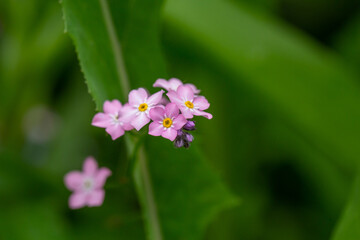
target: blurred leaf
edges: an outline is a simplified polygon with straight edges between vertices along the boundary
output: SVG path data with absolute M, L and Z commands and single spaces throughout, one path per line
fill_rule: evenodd
M 136 194 L 132 185 L 133 184 L 119 184 L 114 188 L 107 188 L 104 204 L 99 208 L 85 208 L 74 211 L 69 209 L 68 211 L 71 218 L 68 219 L 71 226 L 71 232 L 73 233 L 74 239 L 95 240 L 100 239 L 109 240 L 126 239 L 141 240 L 145 239 L 145 232 L 142 224 L 143 222 L 140 208 L 138 204 L 136 204 Z M 109 183 L 115 181 L 112 176 Z
M 92 115 L 94 114 L 94 104 L 89 104 L 91 97 L 89 96 L 83 83 L 83 77 L 79 71 L 74 75 L 68 77 L 71 81 L 63 96 L 59 96 L 58 100 L 60 104 L 58 112 L 61 117 L 61 124 L 59 127 L 57 136 L 51 144 L 45 167 L 51 174 L 61 176 L 72 169 L 79 167 L 82 163 L 86 156 L 91 155 L 97 157 L 99 152 L 94 143 L 94 137 L 90 135 L 90 130 L 93 130 L 90 124 Z
M 88 84 L 89 90 L 95 100 L 98 110 L 106 99 L 120 98 L 124 100 L 129 90 L 128 77 L 133 86 L 151 86 L 156 78 L 166 76 L 164 61 L 161 56 L 158 36 L 160 1 L 139 0 L 133 1 L 96 0 L 86 1 L 63 0 L 63 5 L 66 27 L 73 39 L 79 56 L 81 66 Z M 190 151 L 182 150 L 175 150 L 170 142 L 159 138 L 153 139 L 147 146 L 148 154 L 140 153 L 135 177 L 139 196 L 147 223 L 147 230 L 149 239 L 162 239 L 162 234 L 164 239 L 200 239 L 206 226 L 216 213 L 226 207 L 234 205 L 236 201 L 219 179 L 205 163 L 194 145 Z M 149 167 L 151 176 L 147 176 L 143 160 L 149 156 Z M 159 221 L 161 234 L 156 231 L 156 226 Z M 170 149 L 162 153 L 164 144 Z M 155 196 L 151 197 L 153 188 Z M 151 186 L 151 177 L 154 184 Z
M 0 239 L 26 240 L 51 239 L 57 240 L 64 239 L 69 239 L 68 232 L 61 214 L 56 203 L 57 199 L 55 195 L 61 195 L 61 188 L 54 184 L 46 172 L 34 168 L 23 162 L 19 155 L 3 151 L 0 155 L 0 196 L 7 196 L 0 199 L 0 204 L 3 206 L 0 212 Z
M 0 236 L 2 239 L 25 240 L 46 240 L 50 239 L 57 240 L 62 240 L 69 239 L 64 222 L 56 208 L 48 201 L 40 201 L 32 202 L 28 200 L 25 202 L 13 202 L 8 204 L 6 208 L 3 208 L 0 214 L 0 229 L 1 231 Z
M 24 2 L 20 0 L 11 1 L 6 0 L 1 2 L 4 4 L 4 15 L 0 14 L 1 21 L 0 40 L 0 97 L 2 105 L 0 109 L 0 130 L 7 146 L 20 146 L 23 138 L 23 129 L 18 126 L 22 125 L 24 116 L 29 109 L 40 102 L 45 105 L 44 102 L 50 98 L 55 81 L 63 66 L 68 63 L 69 56 L 72 50 L 68 37 L 63 34 L 63 23 L 61 19 L 61 7 L 56 1 L 34 0 Z
M 295 139 L 288 138 L 276 130 L 270 135 L 269 146 L 256 142 L 256 147 L 249 145 L 266 157 L 275 139 L 285 138 L 281 141 L 299 141 L 304 143 L 282 144 L 282 154 L 295 154 L 296 165 L 306 180 L 318 181 L 310 185 L 318 190 L 315 195 L 308 192 L 302 195 L 309 197 L 317 197 L 325 202 L 317 203 L 326 209 L 329 216 L 335 218 L 338 214 L 340 205 L 345 197 L 333 195 L 347 193 L 346 185 L 354 172 L 360 152 L 358 145 L 360 133 L 360 111 L 358 107 L 360 100 L 358 76 L 333 54 L 298 32 L 267 16 L 260 16 L 240 5 L 236 6 L 228 1 L 211 0 L 206 2 L 198 0 L 181 1 L 169 0 L 165 8 L 166 37 L 174 49 L 179 52 L 186 52 L 190 57 L 181 60 L 185 62 L 194 56 L 198 57 L 197 61 L 207 63 L 206 68 L 215 69 L 226 76 L 213 80 L 217 91 L 215 99 L 221 103 L 213 103 L 212 107 L 222 108 L 217 115 L 232 116 L 217 125 L 227 129 L 230 125 L 231 132 L 225 139 L 231 139 L 235 144 L 220 146 L 215 149 L 233 149 L 232 154 L 242 159 L 238 149 L 257 138 L 249 134 L 249 140 L 239 141 L 238 133 L 243 134 L 247 129 L 236 126 L 243 123 L 244 114 L 239 113 L 244 104 L 252 106 L 252 101 L 240 96 L 244 92 L 253 92 L 258 102 L 262 101 L 263 109 L 257 109 L 252 111 L 262 110 L 267 113 L 266 118 L 272 118 L 294 131 Z M 285 215 L 292 211 L 280 206 L 287 211 L 276 223 L 272 214 L 270 224 L 276 225 L 271 232 L 271 226 L 262 226 L 269 211 L 264 205 L 262 212 L 252 211 L 252 219 L 256 213 L 261 220 L 254 224 L 248 224 L 245 231 L 259 233 L 248 239 L 263 239 L 266 234 L 266 239 L 277 239 L 275 235 L 282 236 L 281 226 L 285 227 L 289 222 L 283 220 L 296 217 Z M 235 165 L 228 159 L 233 184 L 243 184 L 235 181 L 245 181 L 238 172 L 242 165 Z M 226 232 L 236 232 L 240 223 L 247 224 L 242 218 L 234 216 L 228 223 L 236 225 Z M 243 164 L 245 169 L 255 171 L 258 155 L 249 156 L 251 163 Z M 328 218 L 324 226 L 328 227 L 318 236 L 328 236 L 330 227 L 334 224 L 332 218 Z M 259 181 L 262 176 L 252 172 L 247 180 Z M 264 116 L 260 114 L 259 119 L 250 119 L 258 122 L 260 128 L 265 124 Z M 257 198 L 265 199 L 265 189 L 259 189 Z M 244 193 L 244 206 L 250 206 L 247 202 L 254 200 Z M 270 200 L 268 208 L 273 210 L 273 204 Z M 195 67 L 190 62 L 189 72 Z M 265 131 L 264 129 L 257 129 L 256 133 Z M 243 183 L 248 188 L 252 186 L 248 183 Z M 252 183 L 255 187 L 260 188 L 259 184 Z M 280 156 L 273 156 L 276 160 Z M 327 196 L 332 198 L 327 201 Z M 348 45 L 350 52 L 352 47 Z M 289 147 L 295 148 L 289 151 Z M 283 188 L 281 194 L 285 194 Z
M 360 154 L 360 150 L 357 146 L 360 134 L 360 109 L 356 106 L 360 104 L 360 89 L 356 75 L 332 54 L 297 32 L 266 16 L 256 15 L 247 9 L 227 1 L 213 0 L 206 1 L 196 0 L 168 0 L 165 9 L 165 17 L 168 31 L 180 36 L 177 41 L 189 42 L 197 47 L 195 53 L 202 54 L 203 58 L 224 71 L 234 75 L 236 87 L 240 88 L 245 85 L 262 95 L 272 108 L 273 113 L 277 115 L 303 134 L 315 147 L 319 148 L 342 168 L 351 172 Z
M 211 111 L 216 117 L 210 121 L 197 121 L 198 128 L 195 134 L 196 142 L 201 144 L 206 149 L 204 153 L 208 160 L 212 162 L 234 192 L 241 197 L 241 205 L 223 213 L 212 223 L 207 232 L 206 239 L 260 239 L 265 240 L 282 239 L 286 228 L 289 236 L 295 236 L 299 239 L 316 240 L 329 238 L 330 231 L 335 225 L 340 212 L 346 200 L 352 176 L 345 172 L 339 171 L 337 164 L 305 138 L 302 134 L 273 111 L 273 105 L 267 101 L 262 95 L 243 84 L 240 88 L 234 84 L 238 79 L 227 72 L 223 72 L 221 67 L 213 66 L 196 53 L 197 45 L 184 47 L 175 40 L 179 36 L 174 33 L 170 38 L 165 40 L 172 75 L 202 87 L 202 90 L 211 103 Z M 231 108 L 224 107 L 230 102 L 236 107 L 236 111 Z M 221 79 L 221 91 L 219 91 L 219 79 Z M 286 168 L 293 171 L 281 171 Z M 293 183 L 298 183 L 296 188 Z
M 336 48 L 346 59 L 347 60 L 354 65 L 354 66 L 358 71 L 360 64 L 360 45 L 358 44 L 360 41 L 360 13 L 358 13 L 355 17 L 351 18 L 347 25 L 338 34 L 335 40 L 335 46 Z
M 353 192 L 348 204 L 341 218 L 332 238 L 332 240 L 358 240 L 360 237 L 360 227 L 359 229 L 360 221 L 360 177 L 358 176 L 355 181 Z
M 229 0 L 235 3 L 238 3 L 250 5 L 255 9 L 265 11 L 271 12 L 275 12 L 279 6 L 281 1 L 279 0 Z

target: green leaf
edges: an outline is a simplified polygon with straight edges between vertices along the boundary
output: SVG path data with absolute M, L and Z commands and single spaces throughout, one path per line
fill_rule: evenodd
M 360 134 L 360 109 L 356 106 L 360 105 L 360 87 L 357 80 L 357 75 L 335 56 L 298 32 L 266 16 L 260 16 L 245 8 L 234 4 L 229 1 L 213 0 L 206 1 L 196 0 L 168 0 L 165 9 L 165 18 L 167 25 L 166 29 L 175 36 L 182 36 L 174 41 L 185 45 L 191 42 L 192 46 L 196 46 L 196 53 L 202 56 L 202 60 L 210 63 L 233 77 L 235 86 L 239 88 L 246 86 L 263 97 L 275 115 L 301 133 L 311 144 L 332 158 L 341 169 L 351 172 L 360 154 L 360 150 L 357 146 Z
M 165 66 L 160 54 L 158 52 L 160 48 L 157 42 L 157 15 L 161 1 L 120 1 L 95 0 L 89 1 L 70 1 L 64 0 L 63 3 L 66 29 L 72 37 L 80 60 L 80 64 L 85 76 L 89 91 L 94 99 L 99 110 L 104 101 L 109 99 L 120 98 L 125 100 L 129 91 L 128 75 L 132 76 L 130 80 L 138 85 L 145 82 L 153 81 L 159 76 L 163 76 L 165 71 Z M 86 9 L 86 13 L 78 11 Z
M 116 98 L 124 101 L 128 93 L 130 82 L 132 87 L 150 87 L 155 80 L 160 77 L 166 77 L 165 64 L 160 51 L 159 36 L 159 16 L 161 1 L 139 0 L 132 1 L 98 0 L 63 0 L 64 16 L 67 30 L 74 41 L 89 90 L 95 100 L 98 110 L 102 107 L 103 101 Z M 175 150 L 171 142 L 152 137 L 150 142 L 146 147 L 146 152 L 141 146 L 135 167 L 135 182 L 146 222 L 146 227 L 149 239 L 200 239 L 206 226 L 218 212 L 224 208 L 234 205 L 237 201 L 222 184 L 219 178 L 207 165 L 194 145 L 190 151 L 183 150 Z M 129 149 L 134 149 L 134 140 L 128 140 Z
M 124 92 L 119 81 L 124 81 L 124 76 L 119 76 L 117 70 L 118 67 L 115 61 L 115 44 L 111 38 L 115 38 L 117 42 L 117 36 L 112 33 L 108 33 L 106 21 L 100 2 L 96 0 L 88 1 L 70 1 L 64 0 L 63 5 L 65 25 L 66 31 L 68 31 L 73 40 L 80 60 L 80 64 L 86 80 L 89 90 L 95 101 L 98 109 L 102 109 L 102 105 L 105 100 L 117 98 Z M 122 95 L 122 99 L 126 96 Z
M 359 226 L 360 222 L 360 176 L 359 173 L 354 182 L 353 191 L 349 199 L 347 204 L 344 209 L 341 217 L 338 222 L 331 239 L 334 240 L 354 240 L 360 238 L 360 230 Z M 349 22 L 339 33 L 336 38 L 335 44 L 337 49 L 347 61 L 351 64 L 357 69 L 360 64 L 360 48 L 358 44 L 360 37 L 360 14 L 355 15 Z
M 149 163 L 153 179 L 159 212 L 165 239 L 201 239 L 206 227 L 214 216 L 219 213 L 222 209 L 231 207 L 237 204 L 238 202 L 223 185 L 220 179 L 211 167 L 205 162 L 200 151 L 194 146 L 187 150 L 170 147 L 168 139 L 150 137 L 145 145 L 148 151 Z M 153 149 L 161 150 L 155 152 Z M 165 150 L 164 147 L 169 148 Z
M 334 240 L 356 240 L 360 238 L 360 230 L 359 226 L 360 222 L 360 177 L 358 176 L 355 181 L 353 192 L 348 204 L 346 207 L 344 212 L 339 222 L 331 239 Z

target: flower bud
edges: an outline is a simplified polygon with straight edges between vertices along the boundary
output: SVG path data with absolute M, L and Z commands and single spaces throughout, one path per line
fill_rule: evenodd
M 182 137 L 177 137 L 174 142 L 174 146 L 177 148 L 180 148 L 184 146 L 184 141 Z
M 178 129 L 180 130 L 177 130 L 177 138 L 181 137 L 181 135 L 182 137 L 184 133 L 182 129 Z
M 192 142 L 194 139 L 193 135 L 192 135 L 189 133 L 183 133 L 185 134 L 184 137 L 185 141 L 190 142 Z
M 191 131 L 195 130 L 195 122 L 193 121 L 188 120 L 187 123 L 183 126 L 183 130 L 184 129 L 188 131 Z

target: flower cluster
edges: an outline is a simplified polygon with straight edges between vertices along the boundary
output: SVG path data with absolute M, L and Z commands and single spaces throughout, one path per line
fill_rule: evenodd
M 165 91 L 161 90 L 151 96 L 145 89 L 141 88 L 130 92 L 128 98 L 128 103 L 122 105 L 120 101 L 116 100 L 110 101 L 105 101 L 102 113 L 97 113 L 92 120 L 92 125 L 103 128 L 114 140 L 125 134 L 125 132 L 134 129 L 138 131 L 150 122 L 148 133 L 154 136 L 161 136 L 174 142 L 175 147 L 189 147 L 194 138 L 189 132 L 195 130 L 195 122 L 192 120 L 194 116 L 203 116 L 211 120 L 212 115 L 204 111 L 209 108 L 210 105 L 204 96 L 199 96 L 200 91 L 192 84 L 183 84 L 179 79 L 173 78 L 168 81 L 164 79 L 158 79 L 153 86 L 162 88 L 168 91 L 166 95 L 168 99 L 164 96 Z M 69 199 L 69 206 L 73 209 L 77 209 L 86 206 L 92 207 L 102 205 L 105 196 L 105 192 L 103 188 L 107 178 L 111 175 L 111 171 L 106 167 L 98 168 L 96 160 L 92 157 L 88 157 L 83 164 L 83 172 L 77 171 L 72 171 L 65 175 L 64 180 L 66 187 L 73 192 Z
M 191 120 L 196 116 L 201 116 L 211 119 L 212 115 L 204 111 L 209 108 L 210 105 L 205 97 L 199 95 L 200 91 L 192 84 L 183 84 L 179 79 L 173 78 L 168 81 L 164 79 L 158 79 L 152 86 L 165 89 L 167 98 L 164 95 L 165 91 L 161 90 L 151 96 L 143 87 L 129 92 L 128 103 L 122 105 L 119 100 L 105 101 L 103 108 L 103 112 L 95 115 L 92 121 L 92 125 L 103 128 L 114 140 L 125 134 L 125 132 L 134 129 L 138 131 L 150 122 L 148 133 L 154 136 L 161 136 L 174 142 L 175 147 L 179 148 L 182 147 L 188 148 L 194 139 L 193 135 L 189 133 L 195 130 L 195 121 Z M 69 199 L 69 206 L 73 209 L 77 209 L 86 206 L 92 207 L 102 205 L 105 196 L 105 192 L 103 188 L 107 178 L 111 175 L 111 171 L 106 167 L 98 168 L 96 160 L 92 157 L 88 157 L 83 164 L 83 172 L 77 171 L 72 171 L 65 175 L 64 180 L 66 187 L 73 192 Z
M 127 103 L 123 105 L 118 100 L 106 101 L 103 107 L 103 113 L 97 113 L 92 120 L 92 125 L 98 127 L 105 128 L 106 132 L 115 140 L 125 134 L 125 132 L 134 129 L 138 131 L 150 122 L 148 134 L 155 136 L 161 136 L 174 142 L 175 147 L 188 147 L 193 140 L 193 136 L 188 131 L 195 131 L 195 122 L 191 120 L 195 116 L 202 116 L 211 119 L 212 115 L 204 111 L 211 106 L 205 97 L 199 95 L 200 91 L 192 84 L 184 84 L 178 79 L 172 78 L 170 80 L 158 79 L 152 86 L 162 88 L 167 91 L 166 95 L 168 99 L 164 96 L 165 91 L 161 90 L 151 95 L 143 88 L 132 90 L 129 94 Z

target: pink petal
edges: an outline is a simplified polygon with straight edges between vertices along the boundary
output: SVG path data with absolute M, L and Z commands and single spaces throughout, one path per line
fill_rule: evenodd
M 75 191 L 81 189 L 83 182 L 83 175 L 81 172 L 77 171 L 71 171 L 65 175 L 64 180 L 66 187 L 70 190 Z
M 158 104 L 161 105 L 165 106 L 166 105 L 170 102 L 169 101 L 164 95 L 161 100 Z
M 185 101 L 189 101 L 193 99 L 194 97 L 194 93 L 190 86 L 186 86 L 182 85 L 184 86 L 179 86 L 177 90 L 177 94 L 178 94 L 180 98 L 184 99 Z
M 112 173 L 111 172 L 108 168 L 104 167 L 103 167 L 99 169 L 94 179 L 95 184 L 94 187 L 95 189 L 102 188 L 104 185 L 108 177 L 111 176 Z
M 86 193 L 78 192 L 74 192 L 69 198 L 69 207 L 72 209 L 77 209 L 85 206 L 87 198 Z
M 166 130 L 162 132 L 161 136 L 168 139 L 172 141 L 174 141 L 177 135 L 177 130 L 176 130 L 172 128 L 167 128 Z
M 157 79 L 153 85 L 153 87 L 160 87 L 165 89 L 168 90 L 169 84 L 167 80 L 163 79 Z
M 144 126 L 148 123 L 150 122 L 150 118 L 147 116 L 145 112 L 142 112 L 134 118 L 131 122 L 131 125 L 138 131 Z
M 98 166 L 98 165 L 96 161 L 93 157 L 89 156 L 91 157 L 87 157 L 83 165 L 83 171 L 85 175 L 90 176 L 94 176 L 96 173 Z
M 96 189 L 98 190 L 93 190 L 87 197 L 87 205 L 90 207 L 101 206 L 104 200 L 105 195 L 105 191 L 102 189 Z
M 213 115 L 212 117 L 212 114 L 202 111 L 198 110 L 195 110 L 193 113 L 194 115 L 199 116 L 203 116 L 209 119 L 212 119 Z
M 170 91 L 168 90 L 172 90 L 176 91 L 179 86 L 183 85 L 182 81 L 176 78 L 171 78 L 169 81 L 169 89 L 166 90 Z
M 125 131 L 129 131 L 133 129 L 134 127 L 130 124 L 131 123 L 123 122 L 123 126 L 122 126 Z
M 171 103 L 167 104 L 165 108 L 165 112 L 167 117 L 174 118 L 178 116 L 179 114 L 179 109 L 175 103 Z
M 129 94 L 129 104 L 132 106 L 141 104 L 145 102 L 148 96 L 148 94 L 144 88 L 140 88 L 136 90 L 132 90 Z
M 173 91 L 169 91 L 166 95 L 169 97 L 170 101 L 178 105 L 179 107 L 182 103 L 183 105 L 183 100 L 178 96 L 177 92 Z
M 108 127 L 111 123 L 111 117 L 109 115 L 102 113 L 97 113 L 92 120 L 92 123 L 90 123 L 94 126 L 104 128 Z
M 159 107 L 155 107 L 150 110 L 149 115 L 151 119 L 151 120 L 156 121 L 162 121 L 164 118 L 165 110 L 163 108 Z
M 149 135 L 158 136 L 160 136 L 164 130 L 164 126 L 160 123 L 156 122 L 152 122 L 149 126 Z
M 200 92 L 199 88 L 198 90 L 197 87 L 193 84 L 184 84 L 185 86 L 189 86 L 195 94 L 199 94 Z
M 185 125 L 187 121 L 183 115 L 179 115 L 178 117 L 173 120 L 173 125 L 175 130 L 179 130 L 180 129 Z
M 126 103 L 120 112 L 120 117 L 119 119 L 120 121 L 129 123 L 134 119 L 136 115 L 139 111 L 137 107 L 129 106 L 131 105 L 127 104 Z
M 164 92 L 165 91 L 161 90 L 160 91 L 152 95 L 148 98 L 146 102 L 147 102 L 148 105 L 156 105 L 161 101 L 162 97 L 162 96 Z
M 104 105 L 103 106 L 104 113 L 111 114 L 118 113 L 122 107 L 121 102 L 117 100 L 112 100 L 114 101 L 109 102 L 111 101 L 105 101 Z
M 115 140 L 123 135 L 124 135 L 125 131 L 124 130 L 120 124 L 116 124 L 118 125 L 112 125 L 106 128 L 106 132 L 111 136 L 112 140 Z
M 193 102 L 194 106 L 200 109 L 201 110 L 205 110 L 209 108 L 210 106 L 210 105 L 206 98 L 202 96 L 198 97 L 196 97 Z
M 182 114 L 186 119 L 190 119 L 193 118 L 193 112 L 188 108 L 182 105 L 181 104 L 180 109 Z
M 182 83 L 179 79 L 175 78 L 172 78 L 168 80 L 170 81 L 166 81 L 165 79 L 160 79 L 156 80 L 156 81 L 153 85 L 153 87 L 160 87 L 166 89 L 168 91 L 172 90 L 176 91 L 178 87 L 178 86 L 182 85 Z

